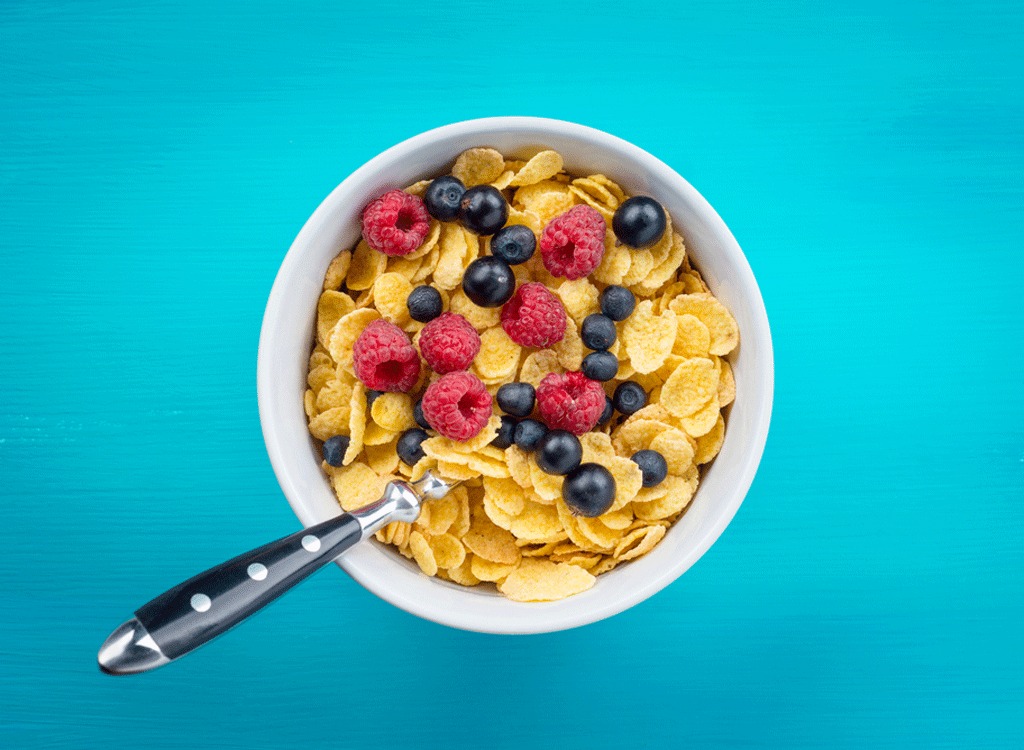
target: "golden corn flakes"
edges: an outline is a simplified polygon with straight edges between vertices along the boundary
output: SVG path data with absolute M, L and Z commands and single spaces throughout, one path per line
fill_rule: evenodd
M 518 346 L 501 327 L 501 309 L 476 306 L 461 289 L 464 272 L 477 257 L 490 254 L 491 237 L 474 234 L 459 223 L 433 221 L 418 248 L 402 257 L 372 251 L 363 239 L 338 253 L 328 265 L 317 306 L 314 344 L 309 358 L 303 404 L 311 436 L 322 441 L 341 434 L 350 439 L 340 467 L 322 464 L 343 510 L 353 510 L 375 501 L 397 476 L 414 481 L 430 471 L 459 484 L 442 499 L 425 502 L 415 523 L 390 522 L 374 536 L 414 562 L 423 573 L 465 586 L 496 585 L 499 592 L 516 602 L 553 601 L 588 590 L 598 577 L 653 550 L 692 501 L 702 470 L 722 450 L 727 422 L 721 411 L 735 399 L 736 383 L 731 364 L 722 358 L 737 348 L 739 333 L 735 319 L 713 295 L 687 255 L 684 238 L 669 216 L 663 237 L 646 249 L 619 244 L 610 226 L 615 211 L 629 195 L 605 174 L 566 175 L 561 154 L 545 148 L 526 161 L 508 160 L 493 148 L 479 147 L 460 153 L 451 171 L 467 186 L 490 184 L 503 192 L 510 204 L 507 225 L 526 225 L 539 239 L 547 222 L 576 205 L 589 205 L 607 220 L 602 261 L 588 278 L 569 280 L 551 276 L 539 251 L 513 269 L 517 284 L 539 281 L 550 289 L 564 306 L 568 320 L 562 339 L 550 348 L 537 349 Z M 626 286 L 638 297 L 633 313 L 617 325 L 619 336 L 608 351 L 619 360 L 619 373 L 603 386 L 609 397 L 623 380 L 635 380 L 648 394 L 648 404 L 631 416 L 619 418 L 580 436 L 584 462 L 604 465 L 615 479 L 615 496 L 608 510 L 594 518 L 573 515 L 561 496 L 564 477 L 541 471 L 534 456 L 514 444 L 503 449 L 493 444 L 502 421 L 497 409 L 479 434 L 461 443 L 433 433 L 419 445 L 424 454 L 412 467 L 398 459 L 398 438 L 416 425 L 413 406 L 427 385 L 438 378 L 425 364 L 410 393 L 381 393 L 368 405 L 366 386 L 355 379 L 352 347 L 369 322 L 382 318 L 404 330 L 416 347 L 424 324 L 411 318 L 407 299 L 416 285 L 429 284 L 441 293 L 443 309 L 463 316 L 480 335 L 481 349 L 469 368 L 492 394 L 513 380 L 537 386 L 547 374 L 579 370 L 588 351 L 579 334 L 584 318 L 600 311 L 600 291 L 612 283 Z M 640 466 L 629 457 L 641 450 L 655 450 L 667 460 L 668 476 L 653 487 L 643 487 Z M 422 198 L 431 180 L 422 179 L 404 190 Z

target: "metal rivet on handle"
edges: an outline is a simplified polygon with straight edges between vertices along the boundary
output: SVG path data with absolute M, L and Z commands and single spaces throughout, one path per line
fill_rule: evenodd
M 250 578 L 256 581 L 261 581 L 265 579 L 269 573 L 267 569 L 262 563 L 251 563 L 247 569 L 247 573 Z

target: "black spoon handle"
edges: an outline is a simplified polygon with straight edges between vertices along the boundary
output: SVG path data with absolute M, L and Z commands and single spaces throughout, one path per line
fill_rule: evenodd
M 231 628 L 286 592 L 349 548 L 391 521 L 413 521 L 419 516 L 420 498 L 411 486 L 403 482 L 388 483 L 380 500 L 353 513 L 347 513 L 290 535 L 229 560 L 178 585 L 139 608 L 134 618 L 112 634 L 100 652 L 100 667 L 109 673 L 120 674 L 146 671 L 190 652 Z

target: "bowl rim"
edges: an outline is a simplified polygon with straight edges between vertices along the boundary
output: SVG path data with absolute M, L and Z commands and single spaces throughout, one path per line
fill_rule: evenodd
M 731 231 L 712 206 L 685 178 L 652 154 L 623 139 L 592 127 L 564 120 L 525 116 L 501 116 L 465 120 L 430 129 L 393 145 L 354 170 L 323 199 L 304 224 L 289 247 L 276 274 L 262 319 L 257 356 L 257 397 L 261 428 L 271 465 L 280 486 L 293 511 L 306 527 L 324 519 L 315 518 L 301 502 L 282 440 L 278 440 L 270 407 L 277 391 L 270 373 L 271 323 L 286 305 L 285 278 L 291 275 L 302 250 L 319 231 L 337 195 L 385 166 L 428 144 L 442 138 L 483 136 L 483 132 L 525 130 L 542 137 L 543 132 L 592 142 L 672 182 L 681 196 L 699 212 L 731 255 L 757 326 L 759 346 L 765 348 L 762 369 L 755 374 L 764 398 L 753 408 L 751 438 L 747 449 L 734 468 L 732 491 L 726 501 L 721 503 L 715 518 L 687 553 L 636 588 L 606 602 L 593 603 L 584 612 L 570 608 L 554 609 L 542 603 L 521 604 L 536 609 L 536 618 L 525 625 L 520 619 L 514 624 L 504 622 L 490 614 L 434 606 L 395 587 L 381 586 L 379 580 L 343 555 L 336 562 L 359 584 L 385 601 L 422 618 L 458 629 L 497 634 L 521 634 L 553 632 L 582 626 L 611 617 L 647 599 L 680 577 L 712 546 L 732 520 L 747 495 L 763 455 L 771 419 L 774 391 L 774 359 L 770 326 L 759 286 L 747 259 Z

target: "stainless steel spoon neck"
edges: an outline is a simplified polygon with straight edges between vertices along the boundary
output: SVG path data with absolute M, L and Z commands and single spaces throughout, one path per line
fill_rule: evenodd
M 446 495 L 460 483 L 456 482 L 451 482 L 441 479 L 430 471 L 427 471 L 420 479 L 410 483 L 410 485 L 413 489 L 421 498 L 428 499 L 440 499 Z
M 164 654 L 146 629 L 138 619 L 133 618 L 120 625 L 103 643 L 98 655 L 98 663 L 101 670 L 107 674 L 116 675 L 134 674 L 150 670 L 168 663 L 170 659 Z
M 419 517 L 422 505 L 421 497 L 411 486 L 403 482 L 392 482 L 387 485 L 381 498 L 373 503 L 350 513 L 358 521 L 360 528 L 360 541 L 370 537 L 381 528 L 394 521 L 413 522 Z

